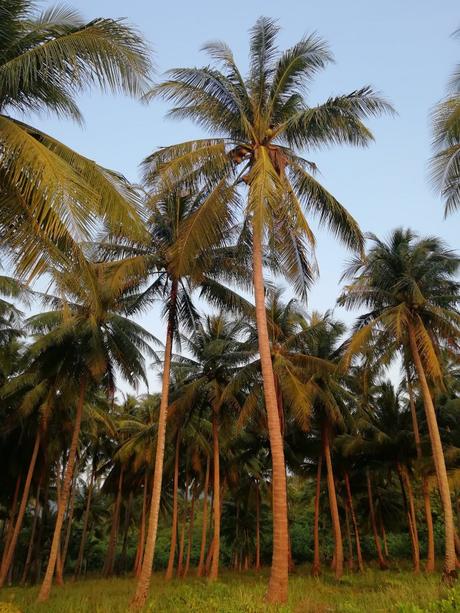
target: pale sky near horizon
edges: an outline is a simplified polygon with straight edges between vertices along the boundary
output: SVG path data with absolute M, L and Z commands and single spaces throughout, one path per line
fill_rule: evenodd
M 459 212 L 444 220 L 442 202 L 429 185 L 427 167 L 430 154 L 430 109 L 445 93 L 449 76 L 460 59 L 460 41 L 450 36 L 460 25 L 460 5 L 458 0 L 388 0 L 381 2 L 362 0 L 315 2 L 260 0 L 227 3 L 208 0 L 157 3 L 138 0 L 76 0 L 72 3 L 88 20 L 97 17 L 124 17 L 142 31 L 154 49 L 158 80 L 167 68 L 207 64 L 207 58 L 199 50 L 203 43 L 212 39 L 224 39 L 232 48 L 238 63 L 247 67 L 248 30 L 260 15 L 277 18 L 281 27 L 279 46 L 283 49 L 297 42 L 303 34 L 315 31 L 328 41 L 336 61 L 317 77 L 311 88 L 311 103 L 319 102 L 334 94 L 346 93 L 369 83 L 394 105 L 398 116 L 378 118 L 369 123 L 376 141 L 365 149 L 334 147 L 306 155 L 318 164 L 322 182 L 353 214 L 363 229 L 384 236 L 397 226 L 409 226 L 421 234 L 435 234 L 443 237 L 452 248 L 458 249 Z M 102 95 L 94 91 L 79 98 L 86 125 L 82 127 L 52 118 L 33 118 L 35 125 L 57 137 L 83 154 L 123 173 L 132 180 L 137 182 L 139 162 L 157 147 L 204 134 L 191 124 L 164 119 L 167 105 L 156 101 L 147 106 L 121 96 Z M 339 291 L 339 280 L 348 254 L 325 229 L 317 232 L 318 243 L 317 256 L 321 275 L 310 294 L 309 307 L 323 311 L 333 307 Z M 142 318 L 143 325 L 162 338 L 164 334 L 159 309 Z M 336 314 L 350 324 L 354 316 L 336 308 Z M 151 372 L 152 389 L 158 389 L 157 375 Z

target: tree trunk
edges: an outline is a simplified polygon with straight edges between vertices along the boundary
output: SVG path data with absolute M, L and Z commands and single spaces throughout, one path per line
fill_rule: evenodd
M 13 537 L 15 525 L 16 511 L 19 494 L 19 491 L 22 478 L 21 472 L 17 477 L 12 502 L 10 507 L 10 511 L 8 519 L 8 525 L 5 536 L 4 551 L 3 549 L 2 562 L 0 568 L 4 566 L 8 555 L 8 551 Z
M 127 568 L 127 546 L 129 530 L 131 519 L 132 508 L 133 500 L 133 492 L 131 489 L 128 498 L 128 503 L 125 510 L 125 517 L 123 539 L 121 555 L 120 560 L 121 572 L 125 575 Z
M 170 550 L 168 564 L 165 577 L 167 581 L 172 579 L 173 575 L 175 555 L 176 551 L 178 522 L 178 492 L 179 470 L 180 440 L 179 430 L 176 436 L 175 457 L 174 471 L 173 494 L 173 506 L 172 523 L 170 543 Z
M 345 505 L 345 522 L 347 538 L 348 552 L 348 567 L 351 572 L 354 568 L 353 547 L 350 526 L 348 505 Z
M 359 571 L 363 573 L 364 565 L 362 555 L 358 525 L 356 515 L 354 509 L 352 496 L 351 489 L 348 472 L 345 470 L 344 477 L 345 483 L 347 496 L 348 506 L 349 508 L 355 536 L 356 550 Z
M 414 568 L 414 572 L 420 572 L 420 552 L 415 505 L 412 487 L 406 466 L 402 466 L 402 476 L 408 500 L 409 512 L 412 528 L 414 544 L 414 558 L 413 562 Z
M 171 288 L 165 351 L 162 381 L 162 388 L 158 424 L 157 442 L 155 458 L 155 467 L 146 543 L 142 566 L 135 593 L 130 606 L 134 609 L 141 609 L 145 604 L 148 594 L 151 577 L 156 541 L 162 484 L 166 431 L 169 401 L 169 390 L 171 361 L 177 298 L 178 282 L 174 278 Z
M 56 502 L 59 509 L 59 501 L 61 498 L 61 485 L 64 479 L 64 475 L 66 464 L 65 453 L 64 451 L 62 459 L 62 472 L 61 469 L 61 464 L 60 459 L 58 464 L 56 476 Z M 60 586 L 64 584 L 61 561 L 61 541 L 59 541 L 57 552 L 55 572 L 55 576 L 56 584 Z M 64 525 L 65 515 L 67 512 L 67 504 L 66 502 L 64 514 L 63 523 Z
M 377 529 L 377 527 L 374 506 L 373 500 L 371 480 L 370 475 L 367 469 L 367 484 L 369 504 L 370 515 L 371 523 L 377 554 L 379 566 L 383 570 L 388 568 L 387 562 L 385 560 L 382 553 L 380 541 Z
M 72 524 L 74 512 L 74 508 L 76 489 L 76 475 L 75 475 L 70 495 L 70 501 L 68 513 L 66 534 L 62 554 L 61 566 L 62 570 L 62 575 L 64 574 L 69 543 L 72 528 Z
M 220 462 L 219 439 L 219 420 L 218 411 L 216 407 L 213 408 L 212 422 L 213 444 L 213 489 L 214 493 L 213 502 L 214 507 L 213 512 L 214 529 L 213 534 L 213 554 L 211 566 L 209 574 L 209 580 L 214 581 L 218 579 L 220 551 L 220 514 L 221 510 L 220 499 Z
M 124 468 L 121 467 L 118 481 L 117 492 L 112 519 L 109 541 L 106 558 L 102 575 L 107 578 L 113 575 L 114 571 L 115 561 L 119 527 L 122 493 L 124 472 Z
M 268 602 L 281 603 L 287 601 L 288 591 L 288 524 L 286 478 L 283 440 L 281 435 L 277 401 L 271 356 L 266 314 L 262 256 L 262 229 L 253 222 L 253 275 L 255 302 L 256 319 L 265 404 L 272 461 L 272 496 L 273 518 L 273 545 L 272 564 L 267 597 Z
M 139 532 L 138 545 L 134 570 L 137 578 L 139 576 L 141 571 L 143 558 L 145 539 L 145 528 L 146 514 L 147 500 L 148 480 L 148 476 L 147 471 L 145 471 L 144 480 L 143 497 L 143 501 L 141 517 L 141 526 Z
M 187 521 L 188 505 L 189 478 L 188 476 L 187 467 L 186 469 L 185 491 L 184 498 L 184 504 L 182 520 L 180 539 L 177 572 L 177 577 L 182 577 L 183 571 L 183 560 L 185 540 L 185 530 Z
M 416 370 L 422 395 L 430 438 L 434 463 L 436 471 L 439 491 L 443 508 L 445 533 L 445 554 L 443 576 L 444 580 L 449 583 L 457 577 L 456 564 L 456 557 L 454 539 L 454 524 L 451 499 L 446 467 L 438 425 L 434 406 L 417 345 L 415 334 L 412 324 L 408 324 L 408 330 L 412 356 Z
M 62 492 L 58 502 L 58 507 L 55 527 L 51 547 L 47 568 L 43 582 L 38 595 L 38 601 L 43 602 L 47 600 L 51 590 L 53 574 L 55 570 L 59 547 L 64 516 L 72 480 L 79 438 L 84 403 L 86 390 L 86 378 L 83 378 L 80 384 L 80 391 L 77 405 L 74 428 L 65 473 Z
M 434 533 L 431 509 L 431 504 L 428 480 L 425 474 L 422 474 L 422 490 L 424 502 L 425 519 L 427 528 L 427 558 L 425 566 L 425 571 L 429 573 L 433 572 L 435 568 L 435 556 Z M 414 398 L 413 389 L 408 366 L 406 364 L 406 377 L 412 421 L 417 457 L 420 464 L 422 457 L 421 440 L 419 431 L 415 400 Z
M 321 570 L 321 566 L 319 544 L 319 513 L 320 501 L 321 481 L 322 459 L 322 455 L 320 455 L 318 459 L 316 482 L 316 486 L 314 506 L 314 552 L 313 563 L 311 573 L 313 577 L 318 577 Z
M 257 481 L 256 486 L 256 547 L 255 566 L 255 570 L 258 571 L 260 570 L 260 490 L 259 481 Z
M 195 499 L 196 495 L 196 491 L 194 487 L 192 487 L 192 494 L 190 514 L 190 521 L 189 525 L 188 536 L 187 550 L 186 561 L 183 575 L 184 579 L 188 574 L 190 566 L 191 549 L 192 545 L 193 537 L 194 515 Z
M 94 483 L 95 473 L 95 467 L 92 468 L 90 480 L 88 487 L 87 497 L 83 520 L 82 533 L 77 561 L 74 575 L 74 579 L 79 578 L 81 571 L 82 566 L 87 535 L 88 526 L 90 509 Z
M 40 432 L 40 428 L 38 428 L 31 457 L 20 504 L 12 535 L 7 547 L 5 553 L 0 570 L 0 588 L 3 587 L 6 578 L 8 574 L 15 550 L 22 525 L 28 501 L 32 479 L 40 446 L 41 435 Z
M 23 572 L 20 583 L 22 586 L 26 583 L 32 559 L 33 548 L 35 541 L 35 537 L 40 505 L 40 493 L 41 485 L 43 474 L 42 474 L 38 483 L 37 488 L 35 500 L 34 514 L 33 519 L 30 538 L 25 562 Z
M 210 456 L 207 454 L 206 468 L 204 489 L 203 508 L 202 529 L 199 561 L 197 571 L 197 576 L 199 577 L 203 576 L 204 572 L 205 553 L 206 545 L 207 528 L 208 512 L 208 494 L 209 486 L 210 464 Z
M 48 474 L 46 478 L 46 483 L 44 493 L 44 497 L 42 510 L 42 514 L 40 518 L 37 541 L 34 553 L 35 577 L 35 583 L 39 582 L 41 578 L 42 564 L 42 547 L 43 535 L 46 524 L 47 526 L 49 511 L 49 493 L 50 479 Z
M 335 573 L 336 579 L 340 579 L 343 574 L 343 546 L 339 515 L 333 470 L 330 449 L 330 440 L 329 435 L 330 431 L 328 425 L 324 425 L 322 429 L 322 436 L 323 452 L 326 463 L 327 473 L 327 479 L 329 499 L 334 536 L 335 548 Z

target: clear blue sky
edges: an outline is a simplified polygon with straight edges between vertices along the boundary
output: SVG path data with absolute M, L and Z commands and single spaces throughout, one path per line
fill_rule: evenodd
M 454 249 L 458 247 L 459 213 L 444 220 L 442 202 L 432 191 L 427 178 L 427 164 L 430 154 L 430 109 L 444 94 L 449 75 L 460 58 L 460 43 L 449 36 L 460 24 L 460 6 L 458 0 L 385 0 L 381 2 L 362 0 L 311 2 L 304 0 L 226 2 L 207 0 L 156 2 L 144 0 L 78 0 L 71 3 L 87 17 L 125 17 L 140 28 L 154 49 L 158 79 L 164 70 L 178 66 L 203 65 L 207 60 L 199 50 L 204 41 L 221 38 L 230 44 L 239 63 L 246 67 L 248 30 L 260 15 L 278 18 L 282 29 L 279 41 L 280 49 L 292 45 L 305 33 L 316 31 L 329 42 L 337 62 L 319 76 L 312 87 L 311 102 L 319 102 L 332 94 L 345 93 L 369 83 L 389 99 L 399 113 L 396 118 L 385 117 L 371 122 L 376 142 L 366 149 L 335 147 L 308 155 L 319 165 L 322 181 L 358 220 L 363 230 L 385 235 L 396 226 L 410 226 L 420 233 L 441 235 Z M 122 97 L 105 96 L 93 91 L 80 100 L 86 122 L 84 128 L 61 121 L 40 117 L 34 123 L 83 153 L 109 167 L 122 171 L 132 180 L 138 180 L 138 163 L 156 147 L 184 140 L 201 133 L 189 123 L 165 120 L 166 105 L 154 101 L 148 107 Z M 347 254 L 325 231 L 318 231 L 318 256 L 321 276 L 311 293 L 310 307 L 322 310 L 333 307 L 339 290 L 339 279 Z M 143 318 L 144 325 L 158 335 L 163 335 L 158 313 Z M 337 314 L 350 323 L 352 316 L 337 309 Z

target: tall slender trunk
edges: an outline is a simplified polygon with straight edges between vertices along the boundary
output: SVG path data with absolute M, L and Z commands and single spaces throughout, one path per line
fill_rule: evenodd
M 88 487 L 86 503 L 83 519 L 82 533 L 74 576 L 74 579 L 79 577 L 81 573 L 82 566 L 87 534 L 90 510 L 93 491 L 95 474 L 95 468 L 94 465 L 91 472 L 90 481 Z
M 210 571 L 211 566 L 214 547 L 214 537 L 212 537 L 209 546 L 206 558 L 205 568 L 205 572 L 208 576 Z
M 210 465 L 210 456 L 207 454 L 206 468 L 204 489 L 203 504 L 202 531 L 201 537 L 200 554 L 198 566 L 197 571 L 197 576 L 199 577 L 203 576 L 204 572 L 204 568 L 205 556 L 207 529 L 208 511 L 208 491 L 209 487 Z
M 339 580 L 343 574 L 343 546 L 340 522 L 335 485 L 330 448 L 330 430 L 327 424 L 322 427 L 322 436 L 323 452 L 326 464 L 327 472 L 327 479 L 331 518 L 333 527 L 335 547 L 335 576 Z
M 350 483 L 349 476 L 347 470 L 344 473 L 344 478 L 346 489 L 348 505 L 349 508 L 355 536 L 356 550 L 359 571 L 363 573 L 364 565 L 362 555 L 359 531 L 358 525 L 353 503 L 351 488 Z
M 32 559 L 33 548 L 35 541 L 35 537 L 38 520 L 40 505 L 40 494 L 43 472 L 38 483 L 36 493 L 33 519 L 30 538 L 25 562 L 23 572 L 20 583 L 21 585 L 25 585 L 29 571 Z
M 113 575 L 115 563 L 116 551 L 120 519 L 120 515 L 122 495 L 124 468 L 121 466 L 118 480 L 117 491 L 112 519 L 109 541 L 106 558 L 103 571 L 103 576 L 108 577 Z
M 432 453 L 436 471 L 439 491 L 443 508 L 445 533 L 445 554 L 443 576 L 446 581 L 450 582 L 457 577 L 456 564 L 456 558 L 454 538 L 454 532 L 455 534 L 451 497 L 442 445 L 434 406 L 433 402 L 418 348 L 415 333 L 412 324 L 409 323 L 408 330 L 412 356 L 419 381 L 420 390 L 422 395 L 430 438 L 432 449 Z
M 219 417 L 217 407 L 213 408 L 212 422 L 213 444 L 213 489 L 214 493 L 213 502 L 213 520 L 214 524 L 213 541 L 213 554 L 211 566 L 209 574 L 209 580 L 214 581 L 218 578 L 220 551 L 220 513 L 221 509 L 220 500 L 220 462 L 219 439 Z
M 61 566 L 62 570 L 62 574 L 64 574 L 66 562 L 72 527 L 76 490 L 76 474 L 74 477 L 70 495 L 70 500 L 68 512 L 66 532 L 62 554 Z
M 418 573 L 420 570 L 420 552 L 415 505 L 412 487 L 406 465 L 401 467 L 402 478 L 407 496 L 409 517 L 411 521 L 411 526 L 413 537 L 413 542 L 414 556 L 413 560 L 414 572 Z
M 165 577 L 166 581 L 172 579 L 173 575 L 175 555 L 176 551 L 177 537 L 178 511 L 178 492 L 179 470 L 180 439 L 179 429 L 176 436 L 175 456 L 173 490 L 173 505 L 172 522 L 170 544 L 170 550 L 168 564 Z
M 147 471 L 145 471 L 144 480 L 143 496 L 143 500 L 141 518 L 141 524 L 139 532 L 138 545 L 135 564 L 134 570 L 137 578 L 139 576 L 141 571 L 143 558 L 145 539 L 145 530 L 146 514 L 147 500 L 148 480 L 148 476 Z
M 76 413 L 74 427 L 68 459 L 66 467 L 61 495 L 58 501 L 58 507 L 56 521 L 46 573 L 38 595 L 38 601 L 42 602 L 47 600 L 51 590 L 53 574 L 55 570 L 59 547 L 64 516 L 72 480 L 79 438 L 84 403 L 87 384 L 86 378 L 82 378 L 80 385 L 80 391 L 77 403 Z
M 385 527 L 381 512 L 379 515 L 382 538 L 384 549 L 384 554 L 388 559 L 389 557 L 389 552 L 387 539 Z
M 178 287 L 178 281 L 174 279 L 171 287 L 163 371 L 161 397 L 158 424 L 157 441 L 155 459 L 155 466 L 146 542 L 142 566 L 134 596 L 131 603 L 131 609 L 141 609 L 144 605 L 147 598 L 150 584 L 156 541 L 162 484 L 166 431 L 169 401 L 170 366 L 171 362 Z
M 422 491 L 424 503 L 425 518 L 427 529 L 427 558 L 425 566 L 425 571 L 429 573 L 434 571 L 435 567 L 435 553 L 434 534 L 429 487 L 427 476 L 422 473 Z M 421 440 L 419 431 L 415 400 L 414 398 L 413 389 L 408 366 L 406 364 L 406 377 L 411 415 L 415 442 L 416 447 L 417 459 L 420 463 L 422 459 L 422 455 Z
M 188 473 L 188 469 L 186 468 L 185 490 L 184 499 L 184 505 L 182 517 L 181 533 L 180 535 L 179 550 L 177 570 L 177 576 L 182 578 L 183 570 L 183 560 L 185 540 L 185 530 L 187 521 L 188 505 L 189 478 Z
M 3 559 L 0 570 L 0 588 L 3 587 L 6 578 L 8 574 L 15 550 L 22 525 L 28 501 L 32 479 L 40 446 L 41 435 L 40 428 L 38 428 L 31 457 L 18 512 L 14 526 L 14 529 Z
M 38 535 L 34 553 L 35 577 L 34 582 L 37 583 L 41 580 L 42 562 L 42 552 L 43 536 L 44 530 L 48 522 L 49 510 L 49 497 L 50 479 L 48 474 L 46 478 L 46 483 L 44 493 L 43 505 L 42 510 L 42 514 L 40 518 Z
M 267 598 L 268 602 L 286 602 L 288 594 L 288 524 L 286 478 L 283 440 L 281 434 L 269 339 L 266 316 L 265 293 L 263 274 L 262 251 L 262 229 L 253 223 L 253 273 L 256 319 L 265 404 L 272 461 L 272 496 L 273 518 L 273 546 L 272 563 Z
M 260 491 L 259 480 L 256 483 L 256 547 L 255 566 L 255 570 L 258 571 L 260 570 Z
M 125 516 L 122 547 L 120 560 L 121 572 L 126 573 L 127 565 L 127 546 L 129 530 L 131 519 L 132 508 L 133 500 L 133 492 L 131 488 L 128 499 L 128 503 L 125 510 Z
M 188 537 L 187 550 L 186 561 L 183 575 L 184 579 L 188 574 L 190 566 L 191 549 L 192 545 L 193 537 L 194 517 L 194 513 L 196 493 L 196 488 L 192 486 L 192 494 L 190 514 L 190 520 L 189 524 Z
M 368 469 L 366 475 L 367 480 L 367 484 L 369 505 L 371 524 L 375 544 L 377 553 L 378 561 L 379 565 L 382 570 L 388 568 L 387 562 L 385 560 L 382 553 L 381 545 L 378 533 L 377 528 L 374 505 L 373 499 L 371 479 L 370 474 Z
M 1 569 L 4 566 L 8 555 L 8 551 L 13 538 L 17 506 L 21 481 L 22 479 L 22 472 L 17 477 L 12 501 L 8 518 L 8 524 L 6 532 L 3 553 L 2 558 Z
M 353 547 L 350 526 L 349 513 L 350 515 L 348 505 L 345 505 L 345 524 L 347 537 L 348 553 L 348 567 L 351 572 L 354 568 Z
M 311 571 L 312 576 L 317 577 L 319 576 L 321 570 L 321 566 L 319 544 L 319 510 L 320 504 L 321 482 L 322 458 L 321 454 L 318 459 L 316 482 L 316 487 L 314 505 L 314 550 L 313 563 Z

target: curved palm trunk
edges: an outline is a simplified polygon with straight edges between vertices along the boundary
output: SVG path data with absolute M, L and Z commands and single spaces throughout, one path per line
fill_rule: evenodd
M 273 516 L 273 545 L 272 564 L 267 598 L 269 602 L 286 602 L 288 593 L 288 531 L 287 498 L 285 464 L 283 442 L 281 434 L 277 400 L 274 379 L 266 317 L 265 296 L 262 256 L 262 237 L 261 232 L 257 225 L 253 223 L 253 275 L 255 302 L 256 319 L 263 386 L 272 461 L 272 494 Z
M 345 524 L 347 537 L 348 553 L 348 566 L 349 570 L 353 571 L 354 567 L 353 548 L 351 533 L 350 526 L 349 514 L 349 510 L 348 505 L 345 505 Z
M 7 547 L 4 558 L 1 565 L 0 572 L 0 588 L 3 586 L 8 574 L 14 554 L 17 542 L 22 525 L 26 509 L 30 491 L 30 488 L 38 454 L 41 438 L 40 428 L 38 428 L 31 457 L 22 495 L 21 500 L 12 535 Z
M 74 511 L 76 479 L 74 478 L 70 496 L 70 501 L 69 505 L 67 521 L 66 534 L 62 553 L 61 566 L 61 573 L 63 576 L 65 569 L 66 561 L 71 532 L 72 528 L 72 524 Z
M 213 523 L 214 528 L 213 535 L 213 550 L 212 561 L 209 574 L 209 580 L 214 581 L 218 578 L 220 551 L 220 517 L 221 513 L 220 494 L 220 462 L 219 439 L 219 417 L 217 407 L 213 408 L 212 422 L 213 444 Z
M 199 577 L 203 576 L 204 572 L 205 555 L 207 530 L 208 510 L 208 491 L 209 487 L 210 465 L 210 458 L 207 454 L 206 468 L 204 489 L 203 506 L 202 529 L 199 561 L 197 571 L 197 576 Z
M 344 478 L 347 496 L 348 506 L 349 508 L 355 536 L 356 552 L 358 564 L 359 571 L 363 573 L 364 565 L 362 555 L 358 525 L 356 515 L 354 509 L 351 489 L 349 477 L 347 470 L 344 473 Z
M 120 518 L 120 514 L 122 495 L 124 468 L 121 467 L 118 481 L 117 492 L 115 502 L 108 547 L 106 558 L 103 571 L 103 576 L 108 577 L 112 576 L 114 571 L 116 548 L 117 544 Z
M 418 349 L 414 330 L 411 323 L 408 328 L 411 352 L 418 378 L 423 400 L 432 449 L 432 453 L 435 466 L 440 496 L 443 508 L 445 533 L 445 554 L 443 576 L 448 583 L 457 577 L 456 564 L 456 558 L 454 537 L 455 533 L 452 506 L 445 462 L 439 430 L 433 402 L 420 356 Z
M 374 507 L 371 480 L 369 471 L 367 470 L 366 476 L 367 480 L 367 484 L 369 505 L 371 523 L 377 554 L 379 566 L 383 570 L 389 568 L 383 556 L 381 546 L 380 539 L 378 534 Z
M 322 429 L 322 436 L 323 452 L 326 463 L 327 473 L 327 479 L 329 499 L 334 536 L 335 548 L 335 575 L 338 580 L 343 574 L 343 546 L 339 515 L 333 470 L 331 457 L 330 446 L 329 429 L 326 424 Z
M 402 476 L 408 500 L 409 514 L 410 515 L 412 528 L 414 545 L 414 572 L 418 573 L 420 570 L 420 551 L 416 515 L 415 504 L 412 487 L 407 469 L 404 465 L 402 468 Z
M 121 562 L 120 566 L 121 566 L 120 570 L 122 573 L 126 573 L 127 565 L 127 546 L 129 529 L 131 520 L 133 499 L 133 491 L 131 490 L 129 494 L 128 503 L 125 511 L 125 515 L 124 528 L 122 549 L 120 558 Z
M 171 580 L 173 576 L 175 553 L 176 553 L 177 537 L 178 511 L 178 492 L 179 470 L 180 437 L 179 431 L 176 436 L 175 458 L 174 471 L 173 494 L 173 508 L 172 521 L 170 545 L 170 550 L 167 569 L 165 576 L 165 580 Z
M 190 566 L 191 550 L 193 538 L 194 517 L 195 507 L 196 489 L 192 486 L 192 494 L 190 514 L 190 521 L 189 525 L 188 536 L 187 550 L 186 561 L 183 575 L 184 579 L 188 574 Z
M 20 583 L 21 585 L 25 585 L 30 568 L 31 563 L 32 559 L 32 554 L 35 541 L 36 527 L 37 527 L 40 504 L 40 493 L 43 474 L 42 474 L 38 483 L 36 492 L 34 512 L 33 520 L 28 548 L 25 562 L 23 572 Z
M 22 478 L 22 474 L 20 473 L 16 480 L 15 488 L 12 502 L 10 507 L 10 511 L 7 524 L 7 528 L 5 536 L 4 550 L 3 551 L 1 567 L 4 565 L 8 552 L 9 547 L 14 533 L 14 528 L 16 515 L 16 511 L 19 494 L 19 491 Z
M 64 516 L 72 480 L 78 444 L 87 383 L 85 378 L 83 378 L 80 385 L 80 392 L 78 400 L 73 433 L 63 482 L 62 493 L 58 501 L 58 508 L 55 526 L 47 568 L 38 596 L 38 601 L 42 602 L 47 600 L 51 590 L 52 580 L 56 565 Z
M 425 566 L 425 571 L 429 573 L 434 571 L 435 567 L 435 555 L 434 534 L 429 487 L 426 475 L 422 473 L 422 491 L 424 503 L 425 518 L 427 529 L 427 558 Z M 420 435 L 412 384 L 408 368 L 406 364 L 406 377 L 409 399 L 409 403 L 411 414 L 417 458 L 420 463 L 422 457 L 421 440 Z
M 173 280 L 170 296 L 170 303 L 165 348 L 161 398 L 159 414 L 154 476 L 145 550 L 142 566 L 135 594 L 131 603 L 132 609 L 141 609 L 146 601 L 150 584 L 156 542 L 162 483 L 167 418 L 169 401 L 170 370 L 171 362 L 178 287 L 177 280 Z
M 148 479 L 146 470 L 144 477 L 143 502 L 142 506 L 141 519 L 141 524 L 139 532 L 138 544 L 134 570 L 136 577 L 140 575 L 142 565 L 144 549 L 145 539 L 145 525 L 146 515 L 147 499 Z
M 184 505 L 182 517 L 182 521 L 180 539 L 177 572 L 177 576 L 182 578 L 183 572 L 183 560 L 185 540 L 185 529 L 187 521 L 188 507 L 188 501 L 189 481 L 188 472 L 186 467 L 185 493 L 184 494 Z
M 90 510 L 93 490 L 94 479 L 95 475 L 95 468 L 91 472 L 90 483 L 89 481 L 86 503 L 83 520 L 82 533 L 77 561 L 75 569 L 74 580 L 80 576 L 82 567 L 84 552 L 87 536 L 89 517 Z
M 257 480 L 256 487 L 256 547 L 255 566 L 255 570 L 258 571 L 260 570 L 260 490 L 259 483 Z
M 316 482 L 316 486 L 314 506 L 314 552 L 313 563 L 311 571 L 312 576 L 317 577 L 319 576 L 321 569 L 319 541 L 319 513 L 320 499 L 321 481 L 322 459 L 322 455 L 320 455 L 318 459 Z

